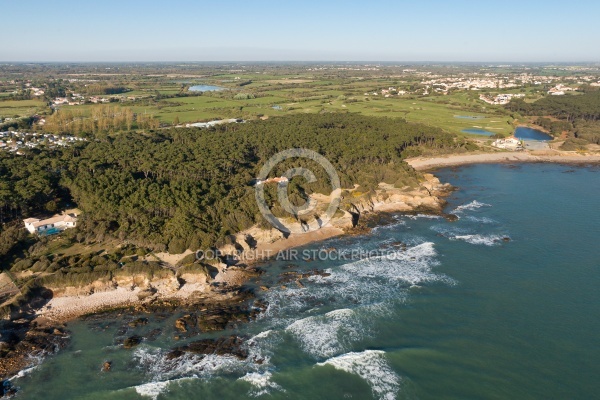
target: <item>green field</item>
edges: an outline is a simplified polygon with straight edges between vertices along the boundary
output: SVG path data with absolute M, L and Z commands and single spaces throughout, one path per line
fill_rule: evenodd
M 218 72 L 178 77 L 159 74 L 114 76 L 111 85 L 126 87 L 131 90 L 118 96 L 123 101 L 110 103 L 110 107 L 128 107 L 138 114 L 150 115 L 156 118 L 165 126 L 175 122 L 184 123 L 202 122 L 216 119 L 233 118 L 252 119 L 302 113 L 359 113 L 365 115 L 404 119 L 437 127 L 459 135 L 466 129 L 482 129 L 492 132 L 507 135 L 513 131 L 513 119 L 503 106 L 491 106 L 479 100 L 479 95 L 485 91 L 453 91 L 446 95 L 434 92 L 422 83 L 426 79 L 416 76 L 333 70 L 317 71 L 297 68 L 295 72 L 266 68 L 262 70 L 251 70 L 235 72 Z M 0 115 L 4 117 L 23 116 L 50 111 L 41 100 L 0 101 Z M 177 97 L 187 87 L 195 84 L 218 85 L 228 90 L 183 97 Z M 61 110 L 91 115 L 91 110 L 102 104 L 86 104 L 75 106 L 60 106 Z M 407 94 L 383 96 L 380 90 L 393 87 Z M 526 93 L 529 99 L 540 95 L 534 88 L 514 89 Z M 238 93 L 253 95 L 252 99 L 234 99 Z M 74 92 L 85 93 L 85 86 L 73 87 Z M 482 119 L 461 119 L 456 116 L 478 116 Z
M 50 110 L 46 103 L 40 100 L 9 100 L 5 101 L 0 101 L 0 117 L 4 118 L 23 117 L 30 116 L 36 114 L 44 114 L 49 112 Z

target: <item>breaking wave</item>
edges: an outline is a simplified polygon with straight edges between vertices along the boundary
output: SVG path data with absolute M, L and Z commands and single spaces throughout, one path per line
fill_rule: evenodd
M 438 215 L 424 214 L 418 214 L 414 215 L 407 215 L 404 217 L 411 219 L 411 220 L 424 219 L 441 219 L 442 217 Z
M 273 390 L 281 391 L 285 392 L 285 390 L 279 385 L 271 380 L 272 376 L 272 372 L 266 371 L 268 372 L 261 373 L 253 372 L 249 373 L 238 379 L 250 383 L 253 387 L 248 394 L 252 397 L 258 397 L 263 395 L 268 394 Z
M 495 246 L 500 244 L 506 236 L 496 235 L 488 235 L 488 236 L 477 234 L 473 234 L 471 235 L 459 235 L 451 237 L 450 236 L 450 240 L 460 240 L 474 245 L 478 245 Z
M 466 228 L 454 227 L 449 228 L 441 225 L 436 225 L 431 227 L 431 229 L 439 233 L 439 235 L 447 238 L 452 241 L 463 241 L 470 244 L 476 245 L 495 246 L 501 244 L 506 238 L 510 238 L 507 234 L 495 233 L 488 234 L 472 233 L 472 230 Z
M 144 384 L 138 385 L 134 387 L 135 391 L 141 396 L 150 398 L 156 400 L 161 393 L 165 392 L 168 386 L 172 382 L 168 381 L 162 382 L 149 382 Z
M 385 356 L 385 352 L 381 351 L 368 350 L 358 353 L 350 353 L 329 359 L 322 363 L 318 363 L 317 366 L 321 366 L 330 365 L 337 369 L 353 374 L 357 375 L 366 381 L 369 385 L 375 397 L 384 400 L 392 400 L 396 399 L 396 395 L 400 388 L 401 379 L 391 368 L 388 363 Z
M 140 394 L 154 399 L 167 388 L 171 382 L 194 378 L 209 379 L 222 374 L 236 374 L 241 377 L 250 374 L 267 374 L 270 367 L 270 358 L 272 354 L 272 348 L 279 342 L 279 338 L 271 330 L 259 334 L 246 341 L 244 345 L 248 353 L 247 359 L 241 359 L 231 355 L 201 355 L 186 353 L 179 357 L 175 358 L 168 357 L 169 350 L 145 345 L 139 346 L 134 352 L 132 357 L 140 369 L 144 372 L 151 382 L 136 386 L 135 390 Z
M 467 204 L 459 206 L 454 210 L 454 213 L 458 213 L 469 210 L 475 210 L 484 207 L 491 207 L 491 205 L 474 200 L 474 201 L 471 202 Z
M 323 315 L 309 317 L 296 321 L 287 327 L 286 331 L 290 333 L 299 341 L 302 348 L 305 352 L 316 358 L 327 358 L 344 351 L 351 343 L 359 340 L 365 336 L 365 332 L 359 321 L 355 312 L 349 309 L 342 309 L 332 311 Z
M 432 242 L 425 242 L 409 248 L 404 251 L 390 251 L 384 255 L 365 258 L 326 270 L 329 276 L 318 275 L 307 278 L 309 285 L 304 288 L 288 287 L 284 289 L 272 289 L 265 296 L 269 306 L 260 319 L 268 319 L 277 326 L 284 328 L 292 324 L 298 319 L 297 315 L 323 313 L 339 308 L 347 308 L 348 304 L 356 305 L 354 311 L 359 317 L 366 313 L 361 312 L 360 307 L 372 306 L 384 302 L 392 302 L 404 301 L 408 294 L 408 287 L 418 284 L 442 281 L 448 283 L 453 283 L 452 279 L 431 270 L 440 263 L 435 258 L 437 254 Z

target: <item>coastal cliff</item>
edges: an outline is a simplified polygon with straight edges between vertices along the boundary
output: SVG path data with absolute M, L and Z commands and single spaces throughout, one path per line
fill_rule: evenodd
M 442 183 L 433 174 L 421 174 L 418 184 L 401 188 L 381 182 L 375 190 L 362 193 L 356 188 L 345 191 L 340 208 L 328 224 L 320 229 L 302 234 L 286 234 L 274 228 L 267 229 L 256 226 L 232 236 L 230 242 L 218 248 L 218 257 L 208 260 L 199 260 L 189 251 L 175 258 L 166 253 L 160 257 L 162 267 L 151 271 L 124 269 L 83 284 L 58 282 L 43 284 L 44 294 L 35 307 L 30 304 L 13 312 L 13 317 L 22 317 L 33 312 L 35 316 L 59 322 L 108 309 L 133 306 L 162 299 L 189 300 L 195 297 L 207 297 L 224 298 L 223 289 L 234 291 L 244 284 L 250 276 L 254 276 L 257 272 L 250 266 L 274 256 L 280 251 L 304 245 L 361 229 L 362 223 L 368 216 L 383 212 L 414 212 L 441 213 L 445 202 L 444 197 L 453 187 Z M 318 201 L 327 202 L 322 196 Z
M 213 313 L 216 319 L 228 321 L 232 315 L 239 315 L 238 304 L 254 296 L 242 287 L 252 277 L 261 274 L 253 265 L 275 255 L 280 251 L 341 235 L 364 231 L 364 221 L 376 213 L 399 212 L 421 212 L 441 214 L 445 203 L 444 197 L 453 189 L 450 185 L 442 183 L 432 174 L 422 174 L 417 185 L 399 188 L 381 182 L 375 190 L 363 193 L 356 189 L 345 191 L 340 209 L 327 225 L 318 230 L 301 234 L 286 235 L 274 228 L 267 229 L 256 226 L 232 236 L 230 243 L 219 247 L 220 258 L 212 260 L 198 260 L 190 251 L 174 258 L 167 254 L 162 255 L 162 269 L 150 271 L 118 271 L 108 276 L 83 284 L 46 284 L 34 300 L 13 311 L 13 321 L 4 326 L 4 332 L 22 332 L 2 339 L 0 346 L 4 356 L 0 361 L 0 375 L 6 379 L 32 364 L 32 355 L 44 356 L 61 348 L 68 342 L 68 334 L 63 324 L 72 319 L 109 310 L 129 309 L 149 312 L 157 307 L 197 310 L 199 304 Z M 177 324 L 185 329 L 184 321 Z

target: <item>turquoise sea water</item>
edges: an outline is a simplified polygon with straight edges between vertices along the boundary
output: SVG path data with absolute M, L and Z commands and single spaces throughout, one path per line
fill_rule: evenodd
M 277 261 L 264 266 L 267 271 L 258 284 L 272 287 L 259 295 L 269 302 L 269 309 L 260 319 L 229 333 L 247 335 L 250 358 L 244 362 L 227 356 L 187 357 L 171 362 L 164 356 L 170 347 L 182 344 L 173 340 L 175 316 L 150 316 L 150 325 L 118 333 L 126 321 L 76 322 L 70 324 L 72 342 L 69 348 L 45 360 L 41 366 L 15 381 L 24 399 L 242 399 L 246 398 L 311 399 L 598 399 L 600 368 L 600 247 L 600 216 L 598 209 L 600 168 L 539 164 L 519 165 L 478 165 L 437 171 L 440 178 L 457 186 L 459 190 L 450 195 L 447 211 L 460 217 L 456 222 L 425 216 L 392 216 L 387 223 L 362 236 L 337 238 L 299 250 L 337 249 L 329 261 Z M 304 286 L 277 284 L 279 274 L 292 270 L 304 271 L 316 268 L 328 270 L 331 276 L 303 279 Z M 137 333 L 149 337 L 148 331 L 161 326 L 162 334 L 130 351 L 114 345 L 115 337 Z M 103 360 L 113 360 L 111 373 L 99 372 Z M 350 260 L 359 250 L 372 251 L 372 257 Z

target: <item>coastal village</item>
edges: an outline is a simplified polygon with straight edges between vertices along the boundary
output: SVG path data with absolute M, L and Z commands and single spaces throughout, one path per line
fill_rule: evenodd
M 526 93 L 515 93 L 516 90 L 523 90 L 528 87 L 547 87 L 546 94 L 556 96 L 562 96 L 569 92 L 573 92 L 579 90 L 583 84 L 593 87 L 600 87 L 600 81 L 596 75 L 576 76 L 544 76 L 525 73 L 514 75 L 505 75 L 494 73 L 461 73 L 456 76 L 440 75 L 429 72 L 419 71 L 410 69 L 403 71 L 402 78 L 409 78 L 413 76 L 421 76 L 420 87 L 413 90 L 402 89 L 392 86 L 364 93 L 364 97 L 373 96 L 382 96 L 386 98 L 397 96 L 413 95 L 417 94 L 426 96 L 433 93 L 443 95 L 447 95 L 456 91 L 485 91 L 486 93 L 480 95 L 479 100 L 491 105 L 506 105 L 514 98 L 526 98 Z M 503 93 L 490 94 L 489 91 L 503 91 Z M 408 83 L 404 79 L 398 83 Z
M 5 151 L 12 152 L 18 155 L 23 155 L 22 150 L 27 149 L 32 149 L 40 147 L 52 148 L 57 147 L 64 147 L 87 140 L 84 138 L 67 135 L 60 135 L 48 134 L 33 132 L 5 131 L 0 133 L 0 151 Z

